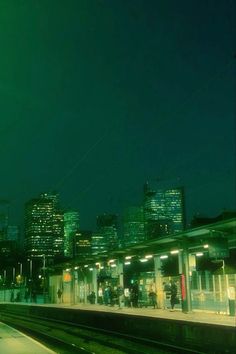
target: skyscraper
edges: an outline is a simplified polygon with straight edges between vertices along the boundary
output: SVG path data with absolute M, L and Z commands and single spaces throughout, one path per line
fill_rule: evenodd
M 165 201 L 165 212 L 167 219 L 173 220 L 172 221 L 172 225 L 173 231 L 174 233 L 183 231 L 185 227 L 186 220 L 185 219 L 185 205 L 184 190 L 183 186 L 178 188 L 174 188 L 168 189 L 164 191 Z
M 144 212 L 143 207 L 139 206 L 135 206 L 131 207 L 127 207 L 124 213 L 123 226 L 123 242 L 122 242 L 124 247 L 128 247 L 133 245 L 139 243 L 143 242 L 145 240 L 144 223 Z
M 64 256 L 72 258 L 74 255 L 74 238 L 76 233 L 79 229 L 79 213 L 76 211 L 72 211 L 72 210 L 64 213 Z
M 99 240 L 103 246 L 104 248 L 104 252 L 108 252 L 110 250 L 116 249 L 118 246 L 118 237 L 117 233 L 118 225 L 118 219 L 117 215 L 111 214 L 104 214 L 97 216 L 97 229 L 96 233 L 97 237 L 97 241 Z M 93 245 L 93 251 L 94 249 L 94 243 Z M 94 242 L 94 237 L 93 240 Z
M 80 230 L 76 231 L 74 239 L 74 252 L 76 257 L 85 257 L 91 255 L 91 248 L 92 232 L 90 231 L 89 231 Z
M 43 255 L 47 257 L 53 257 L 57 254 L 61 252 L 61 245 L 63 241 L 63 223 L 59 222 L 59 215 L 60 215 L 58 203 L 58 195 L 51 193 L 43 193 L 37 198 L 32 199 L 26 203 L 25 208 L 25 242 L 26 252 L 28 257 L 42 257 Z
M 8 225 L 7 230 L 7 240 L 13 241 L 17 241 L 18 243 L 19 239 L 19 227 L 15 225 Z
M 107 244 L 105 240 L 104 236 L 101 232 L 97 231 L 96 231 L 92 233 L 91 246 L 91 251 L 93 255 L 95 255 L 105 253 L 107 252 Z
M 30 200 L 26 203 L 25 210 L 25 240 L 26 252 L 28 257 L 42 257 L 44 254 L 48 256 L 53 257 L 53 204 L 50 200 L 41 197 Z
M 64 215 L 63 211 L 59 209 L 55 209 L 53 215 L 53 251 L 55 256 L 64 256 Z
M 6 240 L 7 238 L 7 231 L 9 215 L 9 201 L 7 200 L 0 200 L 0 240 Z
M 144 208 L 145 230 L 146 235 L 147 239 L 156 238 L 154 237 L 163 236 L 167 234 L 179 232 L 183 230 L 185 226 L 185 220 L 184 197 L 184 190 L 182 187 L 178 188 L 163 189 L 159 189 L 159 188 L 155 190 L 149 187 L 148 182 L 144 186 Z

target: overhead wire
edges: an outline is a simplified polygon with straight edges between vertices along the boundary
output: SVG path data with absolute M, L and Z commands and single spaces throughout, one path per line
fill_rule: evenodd
M 175 111 L 175 115 L 181 113 L 181 112 L 200 92 L 204 91 L 209 88 L 209 87 L 215 80 L 219 80 L 228 69 L 233 62 L 233 58 L 228 61 L 226 65 L 222 69 L 222 70 L 215 73 L 199 87 L 192 91 L 184 101 L 180 104 L 178 109 Z M 85 161 L 89 154 L 94 150 L 96 146 L 100 144 L 109 133 L 105 133 L 102 137 L 97 140 L 84 154 L 72 167 L 60 181 L 56 186 L 56 190 L 61 187 L 65 183 L 67 179 L 71 177 L 81 163 Z M 96 185 L 97 181 L 88 185 L 77 194 L 77 198 L 82 195 L 84 195 L 92 189 Z M 170 179 L 170 175 L 176 170 L 178 166 L 173 169 L 173 165 L 167 172 L 168 177 L 159 177 L 164 180 Z M 193 157 L 187 161 L 182 161 L 178 164 L 183 167 L 191 161 L 192 163 Z M 110 169 L 104 173 L 102 177 L 101 175 L 99 179 L 112 173 Z M 133 145 L 129 152 L 133 153 L 136 149 L 136 145 Z M 197 153 L 198 154 L 194 157 L 198 160 L 202 159 L 201 158 L 201 154 Z M 167 117 L 169 114 L 169 112 L 166 112 Z M 110 137 L 112 132 L 110 131 Z M 166 173 L 163 174 L 166 175 Z

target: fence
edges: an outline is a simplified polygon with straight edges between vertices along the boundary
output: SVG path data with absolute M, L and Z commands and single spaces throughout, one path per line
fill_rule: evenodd
M 191 278 L 191 286 L 192 308 L 195 309 L 208 310 L 221 313 L 228 313 L 229 301 L 229 289 L 236 289 L 236 274 L 227 274 L 215 275 L 208 272 L 199 273 L 194 271 Z

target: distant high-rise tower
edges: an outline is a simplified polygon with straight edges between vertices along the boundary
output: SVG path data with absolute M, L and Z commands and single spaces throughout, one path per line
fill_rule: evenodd
M 15 225 L 9 225 L 7 228 L 7 240 L 13 241 L 17 241 L 18 243 L 19 239 L 19 227 Z
M 43 255 L 47 257 L 53 257 L 61 252 L 61 246 L 59 247 L 57 246 L 63 242 L 63 224 L 58 222 L 58 216 L 59 212 L 58 205 L 58 194 L 45 193 L 36 198 L 32 199 L 26 203 L 25 208 L 25 242 L 26 252 L 28 257 L 42 257 Z
M 172 221 L 172 225 L 173 231 L 174 233 L 183 231 L 185 227 L 186 220 L 185 219 L 185 203 L 184 190 L 183 186 L 178 188 L 174 188 L 168 189 L 164 191 L 165 199 L 165 211 L 167 219 L 173 220 Z
M 118 237 L 117 233 L 118 225 L 118 219 L 117 215 L 109 214 L 105 214 L 97 216 L 97 230 L 96 235 L 100 237 L 100 241 L 101 243 L 104 247 L 104 252 L 108 252 L 110 250 L 116 249 L 118 246 Z M 94 244 L 93 246 L 93 251 L 94 249 Z
M 53 236 L 54 234 L 53 241 L 53 251 L 55 256 L 64 256 L 64 215 L 63 211 L 59 209 L 55 209 L 53 215 Z
M 90 231 L 82 231 L 80 230 L 75 233 L 74 242 L 74 252 L 76 257 L 85 257 L 91 255 L 91 248 L 92 232 Z
M 107 252 L 107 243 L 103 234 L 97 230 L 98 231 L 96 231 L 92 233 L 91 250 L 92 254 L 95 255 L 105 253 Z
M 6 240 L 7 238 L 7 231 L 9 215 L 9 201 L 7 200 L 0 200 L 0 240 Z
M 147 239 L 149 239 L 164 235 L 183 231 L 185 224 L 184 195 L 184 190 L 182 187 L 178 188 L 164 189 L 159 189 L 154 190 L 149 187 L 147 182 L 144 187 L 144 208 L 145 230 L 146 235 Z
M 124 247 L 128 247 L 144 241 L 145 240 L 144 223 L 144 212 L 143 207 L 135 206 L 131 207 L 129 207 L 125 210 L 123 222 L 123 242 L 122 242 Z
M 64 256 L 72 258 L 74 255 L 74 238 L 76 233 L 79 229 L 79 213 L 76 211 L 68 211 L 64 213 Z

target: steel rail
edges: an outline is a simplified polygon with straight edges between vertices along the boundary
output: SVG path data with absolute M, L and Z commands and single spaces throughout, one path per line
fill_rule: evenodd
M 46 319 L 40 316 L 31 315 L 30 317 L 24 317 L 20 315 L 5 313 L 2 312 L 1 316 L 1 320 L 15 328 L 19 328 L 37 338 L 40 338 L 46 341 L 61 345 L 69 349 L 68 353 L 94 353 L 93 351 L 89 351 L 83 347 L 78 346 L 74 343 L 69 343 L 57 336 L 49 334 L 51 330 L 57 329 L 64 332 L 68 335 L 74 336 L 77 340 L 79 338 L 85 341 L 85 348 L 87 343 L 94 342 L 109 348 L 113 348 L 124 353 L 137 354 L 148 353 L 153 354 L 157 353 L 161 353 L 161 349 L 165 353 L 185 353 L 202 354 L 203 352 L 192 349 L 171 344 L 164 342 L 157 341 L 125 334 L 115 331 L 102 329 L 98 327 L 76 324 L 72 322 L 52 319 Z M 39 329 L 40 328 L 33 329 L 36 325 L 45 327 L 46 332 Z M 79 332 L 75 332 L 76 329 L 86 331 L 86 333 Z M 138 348 L 133 348 L 135 343 Z M 100 337 L 95 336 L 99 333 Z M 107 339 L 111 337 L 111 341 Z M 117 343 L 117 339 L 121 340 Z

